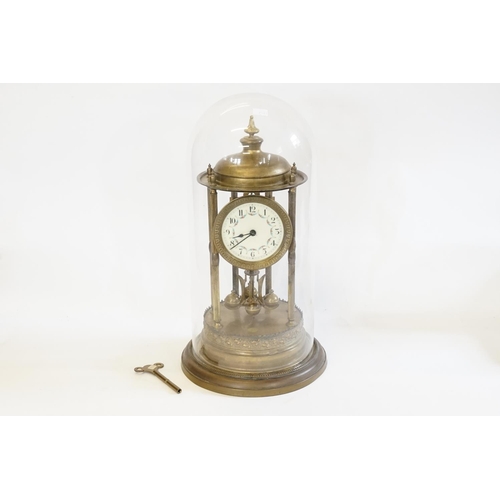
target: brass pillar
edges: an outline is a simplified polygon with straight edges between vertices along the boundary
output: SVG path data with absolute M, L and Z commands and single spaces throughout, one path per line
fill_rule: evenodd
M 240 295 L 239 290 L 239 268 L 235 266 L 232 266 L 232 290 L 236 295 Z M 237 192 L 231 192 L 230 201 L 231 201 L 237 198 L 238 196 Z M 241 293 L 242 295 L 244 291 L 242 289 Z
M 291 188 L 289 191 L 289 199 L 288 212 L 292 226 L 292 239 L 288 253 L 288 325 L 295 325 L 295 271 L 296 249 L 295 229 L 296 221 L 296 188 Z
M 265 293 L 267 294 L 271 293 L 272 289 L 272 267 L 269 267 L 265 269 L 265 285 L 266 283 Z M 265 197 L 267 198 L 274 199 L 273 192 L 266 192 Z
M 217 190 L 208 188 L 208 207 L 209 229 L 209 240 L 210 262 L 211 292 L 212 313 L 215 326 L 220 327 L 221 326 L 220 303 L 219 268 L 219 255 L 215 247 L 212 236 L 213 225 L 218 212 L 217 195 Z

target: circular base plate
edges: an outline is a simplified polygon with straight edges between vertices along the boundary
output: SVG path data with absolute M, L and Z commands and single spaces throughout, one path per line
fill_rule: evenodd
M 311 351 L 305 359 L 289 369 L 276 372 L 254 373 L 247 373 L 233 372 L 216 368 L 199 360 L 195 355 L 193 351 L 192 341 L 187 345 L 182 354 L 182 369 L 186 376 L 194 383 L 206 389 L 219 393 L 236 396 L 253 397 L 270 396 L 288 393 L 302 388 L 308 385 L 318 378 L 324 372 L 327 363 L 325 351 L 318 341 L 314 340 Z

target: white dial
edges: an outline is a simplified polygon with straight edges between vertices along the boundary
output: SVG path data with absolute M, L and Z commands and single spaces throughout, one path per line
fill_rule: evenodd
M 239 267 L 256 268 L 264 267 L 258 263 L 270 264 L 270 260 L 277 261 L 287 250 L 291 239 L 290 222 L 288 216 L 281 206 L 268 198 L 257 196 L 239 198 L 229 204 L 219 215 L 216 233 L 216 245 L 223 257 L 230 261 L 232 256 L 239 262 L 231 262 Z M 246 263 L 254 263 L 250 267 Z

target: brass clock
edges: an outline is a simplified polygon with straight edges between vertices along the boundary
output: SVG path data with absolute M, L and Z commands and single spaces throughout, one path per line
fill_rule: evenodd
M 203 328 L 186 347 L 182 355 L 182 368 L 187 377 L 197 385 L 216 392 L 240 396 L 270 396 L 297 390 L 316 380 L 326 368 L 326 354 L 319 342 L 306 330 L 302 311 L 296 304 L 296 231 L 297 187 L 308 181 L 306 174 L 281 156 L 261 151 L 262 139 L 255 124 L 254 117 L 250 115 L 244 138 L 239 139 L 244 150 L 224 157 L 199 174 L 197 180 L 207 190 L 209 252 L 207 263 L 210 268 L 210 305 L 203 314 Z M 274 291 L 275 268 L 279 263 L 281 272 L 286 269 L 286 288 Z M 228 266 L 230 281 L 221 283 L 221 266 Z M 287 204 L 281 204 L 274 195 L 279 192 L 287 193 Z M 221 301 L 221 288 L 228 289 Z

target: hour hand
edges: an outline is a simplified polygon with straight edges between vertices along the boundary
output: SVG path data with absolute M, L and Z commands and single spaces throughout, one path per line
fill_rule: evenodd
M 245 234 L 241 234 L 237 236 L 233 237 L 235 238 L 239 238 L 247 236 L 253 236 L 257 233 L 256 232 L 255 230 L 251 230 L 250 232 Z
M 236 238 L 244 237 L 243 238 L 243 239 L 235 243 L 235 244 L 230 247 L 230 250 L 234 248 L 240 244 L 251 236 L 255 236 L 256 235 L 256 231 L 255 230 L 251 230 L 249 233 L 240 235 L 235 237 Z

